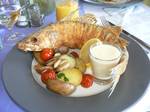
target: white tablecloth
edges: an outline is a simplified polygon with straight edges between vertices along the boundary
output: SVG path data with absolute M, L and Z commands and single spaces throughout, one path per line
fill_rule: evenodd
M 107 20 L 117 25 L 118 25 L 122 26 L 124 30 L 125 30 L 131 34 L 139 38 L 149 44 L 150 44 L 150 7 L 147 6 L 142 3 L 136 3 L 136 4 L 126 7 L 126 6 L 122 8 L 119 7 L 111 8 L 100 6 L 96 6 L 88 4 L 85 4 L 83 5 L 85 13 L 91 13 L 95 15 L 98 19 L 101 16 L 105 16 Z M 125 110 L 123 111 L 126 112 L 146 112 L 150 111 L 150 82 L 149 85 L 147 89 L 144 94 L 139 101 L 138 101 L 133 105 Z M 150 52 L 148 55 L 150 60 Z

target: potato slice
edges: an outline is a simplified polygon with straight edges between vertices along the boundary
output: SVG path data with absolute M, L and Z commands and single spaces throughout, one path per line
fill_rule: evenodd
M 66 96 L 74 92 L 76 88 L 77 87 L 72 84 L 65 82 L 64 82 L 60 80 L 51 80 L 49 79 L 46 84 L 46 85 L 48 89 L 53 91 L 64 96 Z
M 73 68 L 69 68 L 71 69 L 66 69 L 61 72 L 62 73 L 63 73 L 68 80 L 68 82 L 72 84 L 77 86 L 80 85 L 82 79 L 82 75 L 81 71 L 77 70 L 79 69 Z

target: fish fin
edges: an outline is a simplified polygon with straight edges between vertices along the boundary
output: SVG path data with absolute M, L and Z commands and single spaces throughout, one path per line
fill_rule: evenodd
M 121 27 L 119 26 L 114 26 L 109 28 L 112 33 L 118 37 L 122 31 Z

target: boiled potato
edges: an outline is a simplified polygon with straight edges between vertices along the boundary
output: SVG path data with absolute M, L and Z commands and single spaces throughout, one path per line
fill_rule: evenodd
M 72 85 L 74 84 L 69 83 L 59 80 L 51 80 L 49 79 L 46 84 L 47 89 L 51 90 L 55 92 L 64 96 L 66 96 L 74 92 L 76 88 L 76 86 Z
M 86 66 L 82 59 L 78 58 L 74 59 L 76 60 L 76 64 L 75 68 L 79 69 L 82 73 L 84 73 L 86 69 Z
M 72 84 L 78 86 L 76 85 L 80 85 L 82 79 L 82 75 L 81 71 L 77 70 L 79 69 L 73 68 L 69 68 L 71 69 L 66 69 L 61 72 L 62 73 L 63 73 L 68 80 L 68 82 Z

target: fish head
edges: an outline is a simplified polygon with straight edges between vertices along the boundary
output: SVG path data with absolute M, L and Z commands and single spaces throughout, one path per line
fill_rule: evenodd
M 35 33 L 30 35 L 24 39 L 19 42 L 18 42 L 17 46 L 20 50 L 27 51 L 40 51 L 44 48 L 49 48 L 50 46 L 50 44 L 48 38 L 47 39 L 45 35 L 42 35 L 45 33 L 37 32 Z

